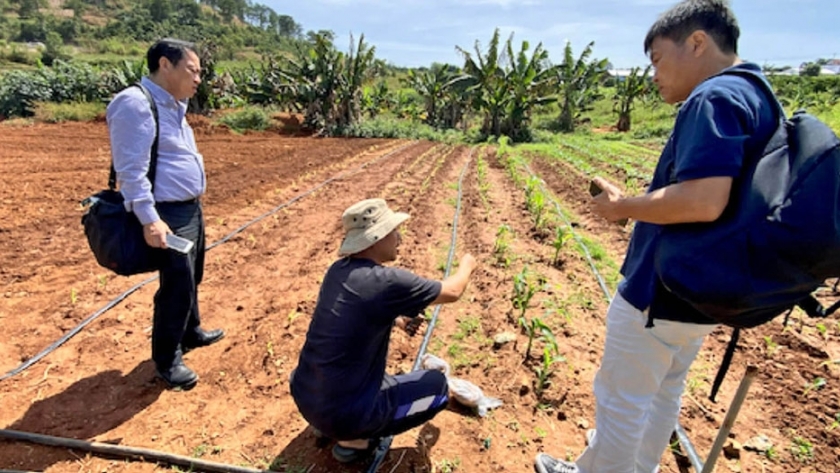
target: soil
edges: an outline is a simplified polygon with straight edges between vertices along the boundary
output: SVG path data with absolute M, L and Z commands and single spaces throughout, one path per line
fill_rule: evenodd
M 513 183 L 491 149 L 389 140 L 341 140 L 285 136 L 272 132 L 236 135 L 192 117 L 207 167 L 208 189 L 204 202 L 211 243 L 333 177 L 339 178 L 250 226 L 209 252 L 199 300 L 206 328 L 224 328 L 228 335 L 218 344 L 188 353 L 185 361 L 202 377 L 195 389 L 187 392 L 165 391 L 149 359 L 152 299 L 157 283 L 148 284 L 85 328 L 75 337 L 24 372 L 0 383 L 0 426 L 10 429 L 146 448 L 218 462 L 291 472 L 364 472 L 367 465 L 341 465 L 331 458 L 329 443 L 317 442 L 289 395 L 288 378 L 302 346 L 323 273 L 336 256 L 341 237 L 340 215 L 347 206 L 366 197 L 384 197 L 393 208 L 410 213 L 396 264 L 428 277 L 442 278 L 451 236 L 460 175 L 464 174 L 455 256 L 472 252 L 481 264 L 463 300 L 442 308 L 428 350 L 449 361 L 455 376 L 471 381 L 505 404 L 483 418 L 454 404 L 423 427 L 397 436 L 379 472 L 533 471 L 533 456 L 540 451 L 572 457 L 583 449 L 586 428 L 595 427 L 592 382 L 602 349 L 607 301 L 583 257 L 569 245 L 554 262 L 554 248 L 533 227 L 522 190 Z M 44 349 L 118 295 L 151 275 L 118 278 L 95 264 L 81 232 L 79 201 L 106 185 L 110 150 L 104 123 L 6 127 L 0 135 L 0 267 L 0 373 L 5 373 Z M 765 435 L 775 444 L 775 458 L 740 449 L 737 458 L 721 458 L 717 471 L 835 472 L 840 461 L 840 427 L 832 428 L 840 397 L 840 327 L 835 319 L 824 322 L 824 334 L 814 321 L 794 315 L 786 331 L 778 321 L 745 333 L 716 405 L 705 399 L 729 337 L 722 328 L 710 337 L 691 372 L 681 421 L 701 455 L 707 453 L 747 363 L 761 370 L 734 427 L 732 439 L 744 445 L 756 435 Z M 563 164 L 535 157 L 531 164 L 573 217 L 575 230 L 602 245 L 609 259 L 620 263 L 631 230 L 597 220 L 588 210 L 588 180 Z M 0 469 L 61 472 L 156 471 L 168 466 L 103 458 L 74 451 L 0 440 Z M 527 267 L 533 281 L 544 282 L 526 310 L 526 318 L 539 317 L 553 330 L 561 356 L 542 394 L 535 377 L 546 344 L 538 339 L 526 357 L 527 337 L 516 324 L 519 313 L 512 306 L 513 277 Z M 411 371 L 428 324 L 414 338 L 395 328 L 390 349 L 389 372 Z M 509 227 L 511 236 L 502 259 L 494 249 L 500 226 Z M 677 456 L 664 453 L 662 472 L 682 471 Z M 513 342 L 498 346 L 492 339 L 504 331 L 516 335 Z M 817 378 L 825 379 L 825 387 L 805 388 Z M 827 287 L 825 303 L 836 298 Z

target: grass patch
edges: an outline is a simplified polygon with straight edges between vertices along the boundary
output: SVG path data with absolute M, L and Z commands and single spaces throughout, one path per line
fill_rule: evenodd
M 241 110 L 225 115 L 219 119 L 219 123 L 227 126 L 234 131 L 240 133 L 248 130 L 261 131 L 267 130 L 271 123 L 271 118 L 268 112 L 262 108 L 258 107 L 246 107 Z
M 58 103 L 40 102 L 35 105 L 35 121 L 51 123 L 74 122 L 83 122 L 92 121 L 105 112 L 106 107 L 104 103 L 89 102 L 71 103 Z

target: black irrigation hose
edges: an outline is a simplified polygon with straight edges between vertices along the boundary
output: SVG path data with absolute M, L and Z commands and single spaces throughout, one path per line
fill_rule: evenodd
M 450 274 L 454 258 L 457 240 L 457 231 L 463 193 L 463 180 L 472 161 L 474 150 L 472 148 L 469 158 L 460 175 L 458 185 L 458 193 L 455 213 L 453 221 L 449 252 L 444 274 L 444 278 L 448 277 Z M 439 304 L 434 308 L 432 317 L 428 324 L 424 338 L 413 366 L 412 371 L 416 371 L 420 369 L 422 362 L 422 357 L 425 353 L 429 343 L 443 305 Z M 389 436 L 381 440 L 379 445 L 374 452 L 374 458 L 367 472 L 374 473 L 379 469 L 393 441 L 393 436 Z
M 127 460 L 136 460 L 150 462 L 157 462 L 184 467 L 190 471 L 201 471 L 217 473 L 264 473 L 263 470 L 252 468 L 215 462 L 148 449 L 66 438 L 10 430 L 0 429 L 0 438 L 16 441 L 21 441 L 54 447 L 82 451 Z
M 566 218 L 554 197 L 549 196 L 549 199 L 555 207 L 558 213 L 564 221 L 575 239 L 583 250 L 587 260 L 598 282 L 608 301 L 612 302 L 612 296 L 603 278 L 598 271 L 585 244 L 574 229 L 568 219 Z M 681 425 L 677 422 L 675 429 L 675 434 L 686 451 L 687 456 L 695 470 L 699 472 L 703 470 L 703 462 Z M 542 179 L 538 178 L 528 165 L 523 163 L 525 170 L 533 177 L 539 179 L 540 188 L 545 192 L 545 190 Z
M 87 318 L 65 335 L 48 347 L 16 368 L 0 377 L 0 382 L 10 378 L 24 371 L 45 357 L 68 341 L 84 329 L 89 324 L 114 307 L 144 286 L 158 279 L 159 276 L 155 275 L 135 285 L 108 303 L 102 308 Z M 368 167 L 394 155 L 412 145 L 410 142 L 351 171 L 345 171 L 325 181 L 311 189 L 299 195 L 245 224 L 211 245 L 207 248 L 208 252 L 221 244 L 226 242 L 249 227 L 306 197 L 335 181 L 360 172 Z

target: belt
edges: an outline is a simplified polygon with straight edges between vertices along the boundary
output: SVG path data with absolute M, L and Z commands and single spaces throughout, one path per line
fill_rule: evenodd
M 201 200 L 201 196 L 182 201 L 175 201 L 157 202 L 156 205 L 193 205 L 200 204 Z

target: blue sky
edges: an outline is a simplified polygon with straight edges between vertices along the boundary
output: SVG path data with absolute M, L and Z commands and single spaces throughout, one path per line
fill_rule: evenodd
M 524 39 L 534 45 L 541 41 L 558 63 L 566 40 L 570 40 L 576 53 L 590 41 L 595 41 L 594 53 L 597 58 L 608 57 L 617 68 L 647 64 L 642 49 L 642 41 L 648 28 L 660 13 L 674 4 L 675 0 L 305 0 L 294 2 L 275 0 L 261 0 L 279 13 L 290 15 L 307 30 L 331 29 L 338 35 L 337 44 L 344 49 L 349 45 L 349 34 L 364 33 L 367 40 L 377 48 L 377 56 L 400 66 L 422 66 L 436 62 L 463 63 L 455 48 L 456 44 L 471 51 L 476 40 L 487 43 L 496 27 L 500 28 L 505 38 L 513 31 L 516 46 Z M 840 0 L 731 0 L 742 31 L 740 46 L 741 57 L 761 64 L 794 65 L 821 57 L 840 57 Z

